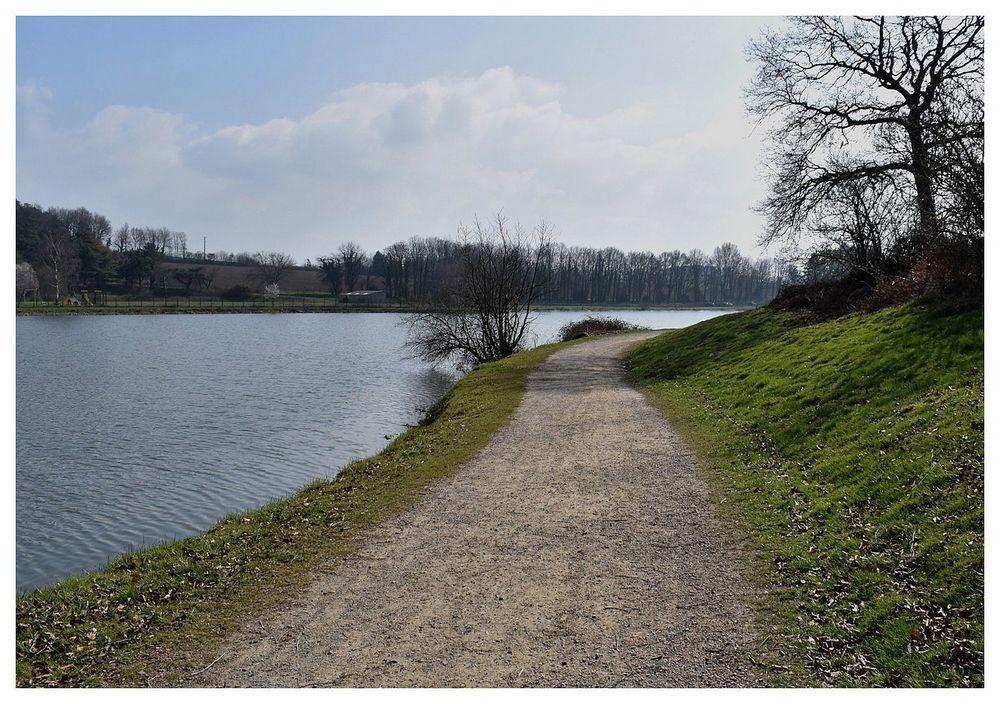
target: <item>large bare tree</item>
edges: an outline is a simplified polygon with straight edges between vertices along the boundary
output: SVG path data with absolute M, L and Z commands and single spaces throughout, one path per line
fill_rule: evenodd
M 941 190 L 942 162 L 951 154 L 968 150 L 981 153 L 983 130 L 983 17 L 796 17 L 781 31 L 768 31 L 749 45 L 748 54 L 757 64 L 757 73 L 746 93 L 748 109 L 771 129 L 771 194 L 760 207 L 769 222 L 765 242 L 798 237 L 813 210 L 845 182 L 891 178 L 902 173 L 908 178 L 896 181 L 908 189 L 915 203 L 918 226 L 914 235 L 920 245 L 931 243 L 940 233 L 938 202 Z
M 475 365 L 507 357 L 521 349 L 531 320 L 532 309 L 546 284 L 542 275 L 542 267 L 550 242 L 549 228 L 543 224 L 530 231 L 500 213 L 486 224 L 477 219 L 469 226 L 462 225 L 459 229 L 460 257 L 458 266 L 443 289 L 434 310 L 408 316 L 409 344 L 421 357 L 436 362 L 453 359 L 464 365 Z
M 269 286 L 278 286 L 280 282 L 294 265 L 294 261 L 291 256 L 280 252 L 257 252 L 253 257 L 253 278 L 259 282 L 262 288 Z

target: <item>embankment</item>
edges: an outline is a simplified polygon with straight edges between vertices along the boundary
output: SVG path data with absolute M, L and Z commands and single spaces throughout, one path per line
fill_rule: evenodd
M 157 684 L 152 673 L 163 671 L 163 660 L 170 660 L 170 668 L 188 671 L 187 661 L 200 662 L 201 655 L 249 614 L 268 608 L 301 583 L 315 566 L 356 549 L 359 534 L 414 502 L 423 488 L 470 459 L 510 417 L 521 401 L 529 372 L 563 344 L 542 346 L 497 363 L 484 365 L 458 382 L 432 412 L 428 422 L 407 432 L 377 455 L 348 465 L 333 482 L 314 483 L 295 495 L 225 519 L 202 535 L 121 556 L 106 568 L 21 597 L 16 601 L 16 677 L 18 686 L 100 686 Z
M 981 686 L 983 681 L 984 550 L 984 346 L 982 309 L 955 315 L 915 304 L 813 324 L 794 314 L 763 309 L 718 318 L 660 336 L 634 349 L 629 358 L 632 378 L 697 449 L 709 473 L 717 499 L 732 525 L 739 527 L 755 560 L 755 573 L 768 594 L 759 605 L 760 622 L 768 624 L 777 655 L 771 667 L 779 682 L 866 686 Z

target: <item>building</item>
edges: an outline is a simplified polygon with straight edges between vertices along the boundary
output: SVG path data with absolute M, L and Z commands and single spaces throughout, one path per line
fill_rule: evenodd
M 384 290 L 374 290 L 366 291 L 353 291 L 342 295 L 340 299 L 342 303 L 367 305 L 376 304 L 383 304 L 387 302 L 386 293 Z

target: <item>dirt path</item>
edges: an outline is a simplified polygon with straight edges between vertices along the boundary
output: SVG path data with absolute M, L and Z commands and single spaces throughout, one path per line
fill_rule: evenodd
M 754 683 L 748 653 L 752 632 L 748 607 L 749 589 L 738 576 L 737 553 L 722 541 L 704 483 L 696 475 L 695 460 L 661 416 L 623 378 L 620 353 L 641 334 L 600 339 L 559 351 L 532 373 L 524 400 L 513 418 L 474 460 L 430 488 L 413 509 L 378 527 L 359 554 L 332 565 L 287 606 L 264 615 L 223 646 L 217 664 L 187 684 L 233 686 L 734 686 Z

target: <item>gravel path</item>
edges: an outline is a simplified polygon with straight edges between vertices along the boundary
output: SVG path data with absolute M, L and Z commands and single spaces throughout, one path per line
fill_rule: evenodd
M 359 553 L 329 566 L 287 604 L 255 620 L 224 645 L 214 666 L 187 684 L 213 686 L 491 686 L 659 687 L 752 685 L 750 589 L 740 577 L 737 551 L 725 542 L 692 454 L 660 415 L 623 378 L 620 354 L 647 333 L 598 339 L 557 352 L 533 372 L 523 401 L 513 418 L 472 461 L 428 489 L 416 506 L 375 529 Z

